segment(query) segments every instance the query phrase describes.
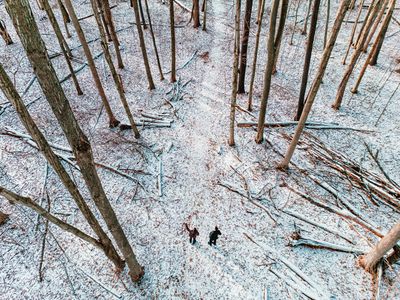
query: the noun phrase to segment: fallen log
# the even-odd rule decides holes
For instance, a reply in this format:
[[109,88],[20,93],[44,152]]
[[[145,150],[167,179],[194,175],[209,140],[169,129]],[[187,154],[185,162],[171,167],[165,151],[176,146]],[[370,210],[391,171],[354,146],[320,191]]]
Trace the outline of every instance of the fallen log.
[[309,247],[314,248],[326,249],[336,251],[349,253],[360,254],[364,254],[365,252],[364,250],[356,249],[357,248],[348,247],[331,243],[329,242],[307,238],[299,238],[299,239],[291,241],[290,244],[292,247],[305,246]]

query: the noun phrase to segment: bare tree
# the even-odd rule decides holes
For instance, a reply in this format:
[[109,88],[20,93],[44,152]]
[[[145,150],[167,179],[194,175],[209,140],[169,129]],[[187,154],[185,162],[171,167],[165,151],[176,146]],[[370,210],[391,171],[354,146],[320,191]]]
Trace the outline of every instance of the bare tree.
[[71,38],[71,35],[68,28],[68,23],[72,22],[71,21],[68,13],[62,1],[63,0],[57,0],[57,2],[59,6],[63,19],[63,21],[65,29],[67,36],[67,38]]
[[31,64],[34,70],[44,94],[51,108],[64,132],[74,154],[77,164],[80,168],[83,178],[95,204],[100,212],[124,257],[125,260],[130,270],[130,276],[133,281],[138,281],[142,277],[144,273],[143,269],[138,262],[130,244],[106,195],[96,170],[93,158],[91,145],[88,139],[81,129],[74,115],[46,51],[45,46],[33,17],[28,0],[6,0],[6,6],[13,20],[14,25]]
[[274,75],[277,71],[277,61],[279,56],[280,48],[283,36],[286,20],[288,9],[289,0],[282,0],[281,5],[281,9],[279,23],[276,35],[275,42],[275,50],[274,59],[273,73]]
[[276,22],[280,0],[274,0],[272,6],[270,18],[269,34],[267,47],[268,55],[268,59],[266,68],[264,74],[264,83],[260,109],[258,124],[256,139],[256,143],[263,143],[264,129],[267,105],[270,91],[273,67],[274,63],[275,47],[275,42]]
[[[99,244],[108,258],[114,263],[116,267],[120,269],[124,267],[124,262],[119,256],[111,241],[88,206],[76,185],[62,165],[59,159],[50,146],[46,139],[37,126],[9,77],[6,73],[1,64],[0,65],[0,87],[3,92],[15,109],[22,123],[33,139],[36,143],[38,147],[54,170],[72,197],[93,231],[99,238]],[[46,0],[42,2],[45,8],[46,10]]]
[[171,45],[171,82],[176,82],[176,48],[175,33],[175,29],[174,4],[174,0],[169,0],[170,23]]
[[105,109],[109,119],[109,127],[113,128],[118,126],[120,122],[116,118],[114,115],[106,95],[93,59],[90,49],[86,40],[85,35],[80,24],[72,4],[70,0],[65,0],[65,4],[71,19],[83,48],[84,52],[96,86]]
[[240,55],[239,81],[238,84],[238,93],[240,94],[245,93],[245,79],[247,63],[247,57],[248,45],[250,29],[252,10],[253,4],[253,0],[246,0],[245,10],[245,14],[243,22],[243,30],[241,46]]
[[149,85],[149,89],[151,90],[155,89],[154,81],[153,80],[149,63],[148,58],[142,27],[140,25],[140,18],[138,4],[138,0],[132,0],[133,7],[137,26],[136,26],[138,33],[139,37],[139,41],[142,54],[146,73]]
[[201,24],[200,23],[200,5],[199,1],[201,0],[192,0],[193,2],[193,8],[192,12],[193,20],[193,26],[194,28],[198,28]]
[[5,41],[6,45],[10,45],[13,44],[13,41],[7,30],[7,28],[3,20],[0,20],[0,34],[4,41]]
[[316,75],[308,93],[304,108],[298,124],[294,135],[285,155],[282,161],[279,165],[278,168],[283,170],[287,169],[301,135],[315,99],[322,81],[327,66],[338,35],[350,3],[350,0],[341,0],[340,4],[331,33],[326,46],[322,55],[318,69]]
[[207,0],[203,0],[202,10],[203,14],[203,25],[202,29],[203,31],[207,31],[206,23],[207,21]]

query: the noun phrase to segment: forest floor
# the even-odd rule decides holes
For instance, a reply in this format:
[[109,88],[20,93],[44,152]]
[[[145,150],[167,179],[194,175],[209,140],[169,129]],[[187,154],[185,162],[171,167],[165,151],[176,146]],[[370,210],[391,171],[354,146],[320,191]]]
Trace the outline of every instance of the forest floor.
[[[185,66],[178,71],[179,83],[173,88],[168,79],[158,83],[155,61],[152,66],[157,89],[149,92],[143,71],[141,56],[132,27],[133,14],[126,2],[119,2],[114,11],[126,67],[121,73],[129,102],[137,118],[144,112],[164,114],[174,121],[171,128],[141,128],[142,138],[135,141],[130,132],[109,129],[88,69],[78,73],[85,95],[77,98],[70,80],[63,85],[78,119],[93,145],[96,161],[113,167],[128,176],[121,176],[103,168],[98,168],[105,189],[146,273],[140,284],[131,284],[126,273],[116,274],[111,264],[98,250],[50,225],[46,240],[43,264],[43,281],[39,282],[38,272],[45,224],[32,211],[0,201],[0,210],[10,214],[10,221],[0,226],[0,299],[267,299],[307,299],[306,294],[317,299],[372,299],[374,291],[374,278],[357,265],[357,254],[290,246],[292,233],[300,229],[302,236],[368,251],[378,239],[361,228],[308,202],[290,191],[286,185],[334,204],[335,199],[293,166],[287,173],[275,169],[288,145],[285,135],[292,135],[294,127],[265,129],[266,142],[260,145],[254,143],[255,131],[250,128],[236,128],[236,147],[227,146],[229,118],[233,33],[233,1],[213,1],[209,4],[208,31],[204,32],[186,25],[190,15],[177,7],[177,66]],[[400,81],[396,61],[399,56],[399,25],[392,22],[378,66],[369,69],[357,95],[346,94],[343,108],[335,112],[330,106],[345,67],[341,63],[352,24],[346,23],[340,35],[310,120],[369,130],[365,132],[342,130],[305,130],[324,142],[328,147],[348,156],[368,170],[380,173],[365,148],[364,141],[379,152],[379,162],[395,182],[400,180],[399,140],[400,126],[400,94],[396,89]],[[50,211],[72,224],[90,232],[71,199],[57,179],[41,155],[24,141],[3,133],[7,129],[25,132],[12,108],[7,107],[0,117],[0,184],[45,204],[44,195],[48,193],[52,202]],[[295,5],[291,4],[277,72],[274,76],[267,116],[268,121],[291,121],[295,112],[307,36],[300,34],[307,3],[302,0],[293,45],[289,45],[294,21]],[[313,157],[303,144],[293,157],[294,162],[347,195],[353,205],[385,233],[399,218],[399,213],[384,205],[373,206],[361,192],[321,161]],[[36,82],[23,95],[27,104],[36,99],[29,107],[39,126],[51,142],[67,146],[66,141]],[[7,23],[16,44],[0,48],[0,59],[22,94],[34,76],[11,24]],[[169,69],[168,7],[159,1],[150,1],[165,72]],[[400,295],[399,265],[385,271],[381,287],[381,299],[398,299]],[[96,62],[112,106],[120,120],[127,122],[102,56]],[[265,39],[268,23],[264,25],[256,83],[254,115],[258,113],[265,59]],[[37,21],[50,54],[58,51],[44,14],[33,4]],[[311,70],[311,81],[321,55],[326,8],[322,6]],[[353,244],[283,212],[291,211],[339,232],[350,239]],[[81,22],[89,40],[99,37],[92,17]],[[183,226],[185,222],[200,231],[197,245],[189,244],[188,235]],[[207,245],[209,233],[217,225],[222,233],[215,248]],[[65,163],[88,200],[88,194],[77,170]],[[62,58],[54,58],[53,62],[60,78],[67,75]],[[89,4],[75,1],[80,16],[90,15]],[[248,113],[237,111],[238,122],[258,120]],[[94,55],[101,53],[101,46],[95,42],[90,44]],[[69,40],[72,49],[80,45],[75,35]],[[0,4],[0,19],[8,20],[3,4]],[[179,85],[182,98],[170,100]],[[246,107],[247,95],[240,95],[239,106]],[[338,6],[335,1],[332,8],[331,26]],[[83,51],[77,47],[76,56],[84,61]],[[149,56],[153,55],[148,33]],[[162,188],[158,186],[160,167]],[[352,11],[349,19],[354,20],[356,11]],[[250,46],[249,62],[254,54]],[[0,105],[7,106],[3,96]],[[251,36],[252,44],[255,30],[254,25]]]

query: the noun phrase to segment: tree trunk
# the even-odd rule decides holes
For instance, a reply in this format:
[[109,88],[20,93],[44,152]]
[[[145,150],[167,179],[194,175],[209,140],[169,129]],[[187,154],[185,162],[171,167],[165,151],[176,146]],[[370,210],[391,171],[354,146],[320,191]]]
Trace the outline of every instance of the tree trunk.
[[325,48],[327,40],[329,27],[330,15],[330,8],[331,4],[330,0],[327,0],[327,8],[326,19],[324,33],[324,48]]
[[239,74],[238,91],[236,91],[240,94],[245,93],[245,79],[247,63],[247,56],[249,36],[250,30],[251,16],[252,12],[253,0],[246,0],[245,13],[244,19],[243,22],[243,32],[241,45],[240,56],[240,65]]
[[385,0],[377,17],[375,21],[367,39],[364,44],[363,48],[363,52],[366,53],[370,43],[381,21],[388,5],[389,1],[390,0]]
[[1,19],[0,22],[0,34],[7,45],[9,45],[13,44],[13,39],[12,41],[11,37],[8,32],[5,24]]
[[125,110],[133,132],[135,138],[139,138],[140,134],[137,128],[135,123],[127,101],[125,95],[121,80],[117,73],[113,63],[107,42],[106,38],[106,34],[104,28],[106,25],[103,26],[102,21],[100,17],[98,4],[97,0],[91,0],[92,8],[94,13],[95,19],[99,29],[101,39],[101,43],[104,54],[115,84],[121,101]]
[[362,52],[363,47],[367,38],[368,34],[373,23],[382,4],[383,0],[379,0],[373,4],[374,6],[371,12],[371,14],[366,23],[364,30],[364,32],[361,37],[352,56],[349,64],[339,85],[335,101],[332,106],[333,108],[337,110],[340,108],[346,87],[355,66]]
[[301,84],[297,113],[294,120],[297,121],[300,119],[303,110],[305,94],[307,86],[310,65],[314,40],[317,24],[320,4],[320,0],[314,0],[313,10],[311,19],[310,30],[308,37],[307,46],[304,64]]
[[286,20],[288,9],[289,0],[282,0],[280,18],[277,32],[276,34],[275,45],[274,64],[272,73],[275,74],[277,71],[277,62],[279,55],[281,43],[283,37]]
[[235,146],[235,116],[236,110],[237,90],[238,68],[239,61],[240,33],[240,24],[241,4],[241,0],[236,0],[235,24],[234,47],[234,55],[232,73],[232,87],[230,113],[230,125],[229,138],[228,142],[229,146]]
[[201,24],[200,23],[200,5],[199,1],[201,0],[193,0],[193,9],[192,13],[193,19],[193,26],[194,28],[198,28]]
[[90,69],[98,91],[107,114],[109,119],[109,125],[111,129],[118,126],[120,122],[116,119],[113,113],[107,98],[94,62],[90,49],[88,45],[83,31],[80,25],[77,17],[71,2],[71,0],[65,0],[66,7],[71,18],[79,39],[81,43]]
[[274,65],[275,45],[275,40],[276,22],[280,0],[274,0],[272,6],[271,14],[270,19],[269,33],[267,49],[268,53],[268,59],[267,64],[264,75],[264,84],[259,116],[257,132],[256,139],[256,143],[263,143],[264,129],[266,111],[269,95],[271,85],[273,65]]
[[[50,165],[58,175],[61,181],[70,194],[95,234],[98,236],[103,249],[106,255],[115,265],[119,269],[123,268],[124,262],[119,256],[111,241],[88,206],[76,185],[69,175],[41,132],[34,121],[29,112],[5,71],[0,63],[0,87],[4,94],[13,106],[17,113],[22,123],[35,142],[42,153]],[[44,0],[44,7],[46,3]]]
[[304,24],[303,29],[301,33],[302,35],[306,35],[307,33],[308,20],[311,7],[312,0],[308,0],[308,6],[305,18],[304,19]]
[[285,170],[287,169],[296,147],[304,127],[318,91],[321,84],[329,60],[342,24],[350,3],[350,0],[341,0],[340,6],[337,13],[336,17],[327,45],[324,50],[315,78],[308,93],[307,98],[304,109],[292,140],[286,153],[282,161],[277,168]]
[[202,13],[203,11],[203,25],[202,29],[203,31],[207,31],[206,23],[207,21],[207,0],[203,0]]
[[171,83],[176,82],[176,47],[175,34],[174,5],[174,0],[169,0],[170,23],[171,45]]
[[72,54],[68,46],[68,45],[63,36],[57,21],[48,1],[49,0],[42,0],[43,6],[46,12],[50,22],[56,35],[58,41],[62,52],[65,59],[74,84],[76,90],[78,95],[83,95],[83,93],[80,86],[76,76],[70,59],[72,56]]
[[140,14],[142,21],[143,29],[147,29],[147,26],[145,18],[143,9],[141,0],[138,0],[138,4],[140,12]]
[[400,238],[400,223],[398,223],[392,227],[392,228],[378,243],[369,253],[365,255],[360,258],[360,262],[361,266],[365,268],[368,272],[373,273],[376,271],[376,267],[377,263],[381,260],[386,253],[396,245]]
[[260,14],[257,18],[258,18],[258,25],[254,50],[253,62],[252,67],[252,73],[250,83],[249,92],[248,105],[247,109],[252,112],[252,104],[253,96],[254,84],[257,66],[258,54],[260,35],[262,27],[262,21],[264,13],[265,5],[265,0],[261,0],[261,5],[259,10]]
[[67,38],[71,38],[72,37],[69,31],[68,26],[67,24],[71,22],[69,15],[62,1],[63,0],[57,0],[62,16],[65,29],[67,36]]
[[[380,42],[384,36],[388,25],[390,22],[394,9],[396,1],[395,0],[391,0],[391,2],[389,5],[389,9],[382,24],[371,50],[364,64],[357,80],[354,87],[353,87],[351,91],[352,93],[356,93],[358,92],[358,88],[364,75],[367,68],[373,58],[374,54],[377,50],[380,44]],[[386,6],[384,6],[384,9],[386,9]]]
[[0,211],[0,225],[4,224],[5,223],[6,223],[9,218],[9,215],[4,213]]
[[101,183],[96,170],[93,158],[91,146],[86,136],[82,131],[74,115],[57,77],[56,73],[46,52],[44,43],[40,36],[38,29],[29,6],[28,0],[6,0],[6,6],[11,13],[14,24],[32,66],[48,102],[59,123],[62,128],[74,154],[77,164],[80,168],[83,177],[94,202],[100,212],[124,257],[130,270],[130,275],[133,281],[138,281],[144,274],[143,268],[139,264],[135,256],[127,238],[107,197]]
[[146,14],[147,12],[148,21],[150,29],[151,37],[152,37],[152,41],[156,57],[158,69],[159,69],[160,79],[162,82],[164,79],[164,77],[162,69],[161,63],[157,46],[153,28],[151,18],[150,12],[147,0],[145,0]]
[[155,89],[155,86],[153,80],[149,63],[146,48],[143,32],[142,28],[140,25],[141,22],[140,19],[138,4],[138,0],[133,0],[132,2],[137,26],[136,27],[138,31],[140,46],[143,58],[146,73],[149,85],[149,89],[151,90]]
[[110,32],[116,55],[118,64],[118,68],[123,69],[124,67],[119,46],[120,45],[116,31],[110,7],[109,0],[100,0],[101,5],[102,9],[105,14],[105,18],[107,23],[109,27]]

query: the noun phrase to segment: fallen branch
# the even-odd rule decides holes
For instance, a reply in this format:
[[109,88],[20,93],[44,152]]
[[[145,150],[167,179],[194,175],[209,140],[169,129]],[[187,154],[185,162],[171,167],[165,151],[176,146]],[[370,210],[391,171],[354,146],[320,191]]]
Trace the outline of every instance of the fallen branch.
[[358,249],[344,246],[335,244],[329,242],[307,238],[298,238],[300,239],[292,240],[290,244],[292,247],[305,246],[313,248],[318,248],[325,249],[342,252],[359,254],[363,254],[366,252],[365,251]]

